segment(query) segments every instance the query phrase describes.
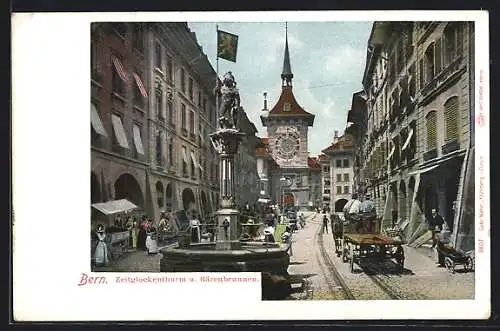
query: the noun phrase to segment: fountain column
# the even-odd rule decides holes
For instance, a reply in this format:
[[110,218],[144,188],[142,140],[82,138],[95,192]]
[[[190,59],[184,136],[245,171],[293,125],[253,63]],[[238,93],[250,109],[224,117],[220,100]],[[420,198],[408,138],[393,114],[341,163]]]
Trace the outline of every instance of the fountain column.
[[234,158],[244,134],[236,129],[230,128],[229,129],[223,128],[211,134],[210,137],[213,145],[219,156],[219,162],[220,200],[219,208],[216,213],[217,215],[216,249],[221,250],[225,250],[238,249],[239,243],[237,236],[238,232],[239,211],[235,208],[235,192],[234,181],[235,175]]

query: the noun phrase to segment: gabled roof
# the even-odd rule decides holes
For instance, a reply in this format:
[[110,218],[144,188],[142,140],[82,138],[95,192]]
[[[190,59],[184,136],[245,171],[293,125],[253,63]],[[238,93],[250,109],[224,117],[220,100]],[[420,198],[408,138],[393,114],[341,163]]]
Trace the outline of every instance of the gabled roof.
[[[307,120],[309,126],[313,126],[315,115],[312,114],[306,111],[299,105],[294,96],[291,86],[285,86],[282,88],[282,92],[277,102],[274,106],[265,117],[261,116],[262,121],[264,126],[266,126],[267,119],[271,118],[288,117],[292,117],[303,118]],[[290,104],[290,110],[285,112],[284,107],[286,103]]]
[[321,171],[321,167],[318,161],[315,157],[308,157],[308,167],[313,171]]
[[338,151],[355,148],[352,139],[345,135],[344,135],[340,137],[339,137],[337,141],[329,146],[323,150],[321,151],[326,154]]

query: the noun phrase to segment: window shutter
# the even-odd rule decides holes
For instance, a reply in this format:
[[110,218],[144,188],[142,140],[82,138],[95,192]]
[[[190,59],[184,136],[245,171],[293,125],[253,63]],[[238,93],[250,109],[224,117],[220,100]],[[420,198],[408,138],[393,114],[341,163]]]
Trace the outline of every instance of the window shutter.
[[442,69],[442,48],[443,38],[439,38],[436,42],[435,51],[435,69],[436,74],[440,73]]
[[437,112],[433,111],[427,115],[426,121],[427,137],[427,150],[429,151],[434,149],[437,147],[436,134],[436,113]]
[[454,97],[450,99],[445,103],[445,115],[446,143],[452,140],[458,138],[458,97]]
[[424,61],[425,60],[421,59],[419,61],[419,87],[421,90],[424,86]]

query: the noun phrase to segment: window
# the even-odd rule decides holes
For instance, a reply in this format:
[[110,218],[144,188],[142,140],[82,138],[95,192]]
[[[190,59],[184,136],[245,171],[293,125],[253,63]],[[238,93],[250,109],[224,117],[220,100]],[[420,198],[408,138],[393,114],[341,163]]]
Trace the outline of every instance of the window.
[[193,135],[195,134],[195,113],[192,109],[190,112],[189,125],[189,130],[192,136]]
[[283,111],[288,112],[292,111],[291,110],[291,104],[289,103],[285,103],[284,106]]
[[155,47],[155,67],[162,71],[162,47],[160,43],[158,42],[156,42]]
[[343,166],[344,168],[348,168],[349,166],[349,159],[343,159]]
[[186,83],[185,78],[186,80],[185,73],[185,72],[183,68],[181,70],[181,89],[184,94],[186,91]]
[[171,167],[173,166],[174,154],[174,150],[172,137],[169,137],[168,142],[168,161],[169,167]]
[[167,75],[167,80],[169,81],[173,81],[173,65],[172,58],[169,56],[166,57]]
[[342,186],[336,186],[336,193],[338,194],[342,194]]
[[187,151],[185,146],[182,146],[183,159],[182,160],[182,168],[183,176],[187,176],[188,175],[187,162]]
[[175,109],[171,100],[168,100],[167,103],[167,110],[170,124],[174,124],[174,115]]
[[156,110],[157,120],[163,122],[164,120],[164,118],[162,110],[162,94],[160,93],[156,93],[155,101],[156,103]]
[[97,48],[96,42],[93,40],[91,40],[91,69],[92,77],[94,77],[94,73],[98,71],[97,61],[98,57]]
[[425,74],[424,81],[425,79],[425,84],[429,83],[434,77],[435,73],[434,62],[435,58],[434,49],[434,42],[427,47],[427,48],[425,52],[424,61],[424,66]]
[[345,182],[349,182],[349,174],[347,173],[343,175],[344,180]]
[[323,171],[323,172],[328,173],[329,171],[329,167],[328,166],[324,166]]
[[446,143],[455,139],[459,140],[458,139],[459,116],[458,115],[458,97],[453,97],[448,99],[444,105],[445,111],[444,109],[445,125],[445,141]]
[[448,23],[444,31],[444,65],[448,65],[457,57],[461,55],[462,51],[462,39],[460,23],[452,22],[454,23]]
[[349,186],[347,185],[343,187],[343,194],[349,194],[350,193],[349,190]]
[[429,151],[437,148],[437,141],[436,122],[437,118],[436,117],[436,111],[432,111],[427,114],[426,119],[427,142],[427,151]]
[[189,97],[192,101],[194,98],[194,94],[193,79],[191,78],[189,78],[188,83],[188,91]]
[[342,175],[341,174],[337,174],[336,176],[336,180],[337,182],[341,182],[342,180]]
[[181,125],[182,129],[186,129],[187,119],[186,120],[187,115],[186,106],[183,104],[181,104]]
[[342,160],[338,159],[337,161],[336,159],[336,168],[341,168],[342,166]]
[[196,169],[195,162],[193,157],[194,153],[192,150],[191,153],[190,165],[191,171],[191,176],[194,177],[196,176]]
[[143,44],[144,46],[143,37],[143,26],[139,23],[140,24],[135,24],[134,27],[133,42],[132,40],[133,46],[134,48],[142,53],[143,51]]
[[[140,108],[144,108],[144,104],[147,96],[146,91],[143,85],[141,85],[142,87],[140,88],[144,88],[143,92],[141,92],[139,85],[139,84],[143,84],[142,82],[141,75],[137,74],[134,75],[138,75],[137,76],[135,84],[133,84],[133,104],[138,107]],[[140,82],[136,81],[139,80]]]
[[156,162],[157,166],[163,166],[163,160],[162,141],[161,134],[159,133],[157,133],[156,138]]
[[113,67],[112,78],[112,88],[113,92],[122,95],[124,94],[124,84],[123,80],[120,76],[115,66]]

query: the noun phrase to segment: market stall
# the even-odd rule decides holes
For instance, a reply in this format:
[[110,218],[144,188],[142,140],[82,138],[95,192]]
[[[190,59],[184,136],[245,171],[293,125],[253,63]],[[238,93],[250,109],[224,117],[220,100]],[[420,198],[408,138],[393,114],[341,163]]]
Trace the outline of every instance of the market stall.
[[[114,225],[110,226],[108,225],[105,229],[106,235],[110,237],[106,240],[108,248],[109,256],[110,260],[116,259],[125,253],[129,247],[130,235],[130,230],[122,225]],[[139,209],[139,207],[126,199],[122,199],[118,200],[114,200],[106,202],[95,203],[90,206],[107,216],[113,216],[126,218]],[[91,241],[91,256],[95,255],[93,251],[95,249],[98,239],[92,236]]]

